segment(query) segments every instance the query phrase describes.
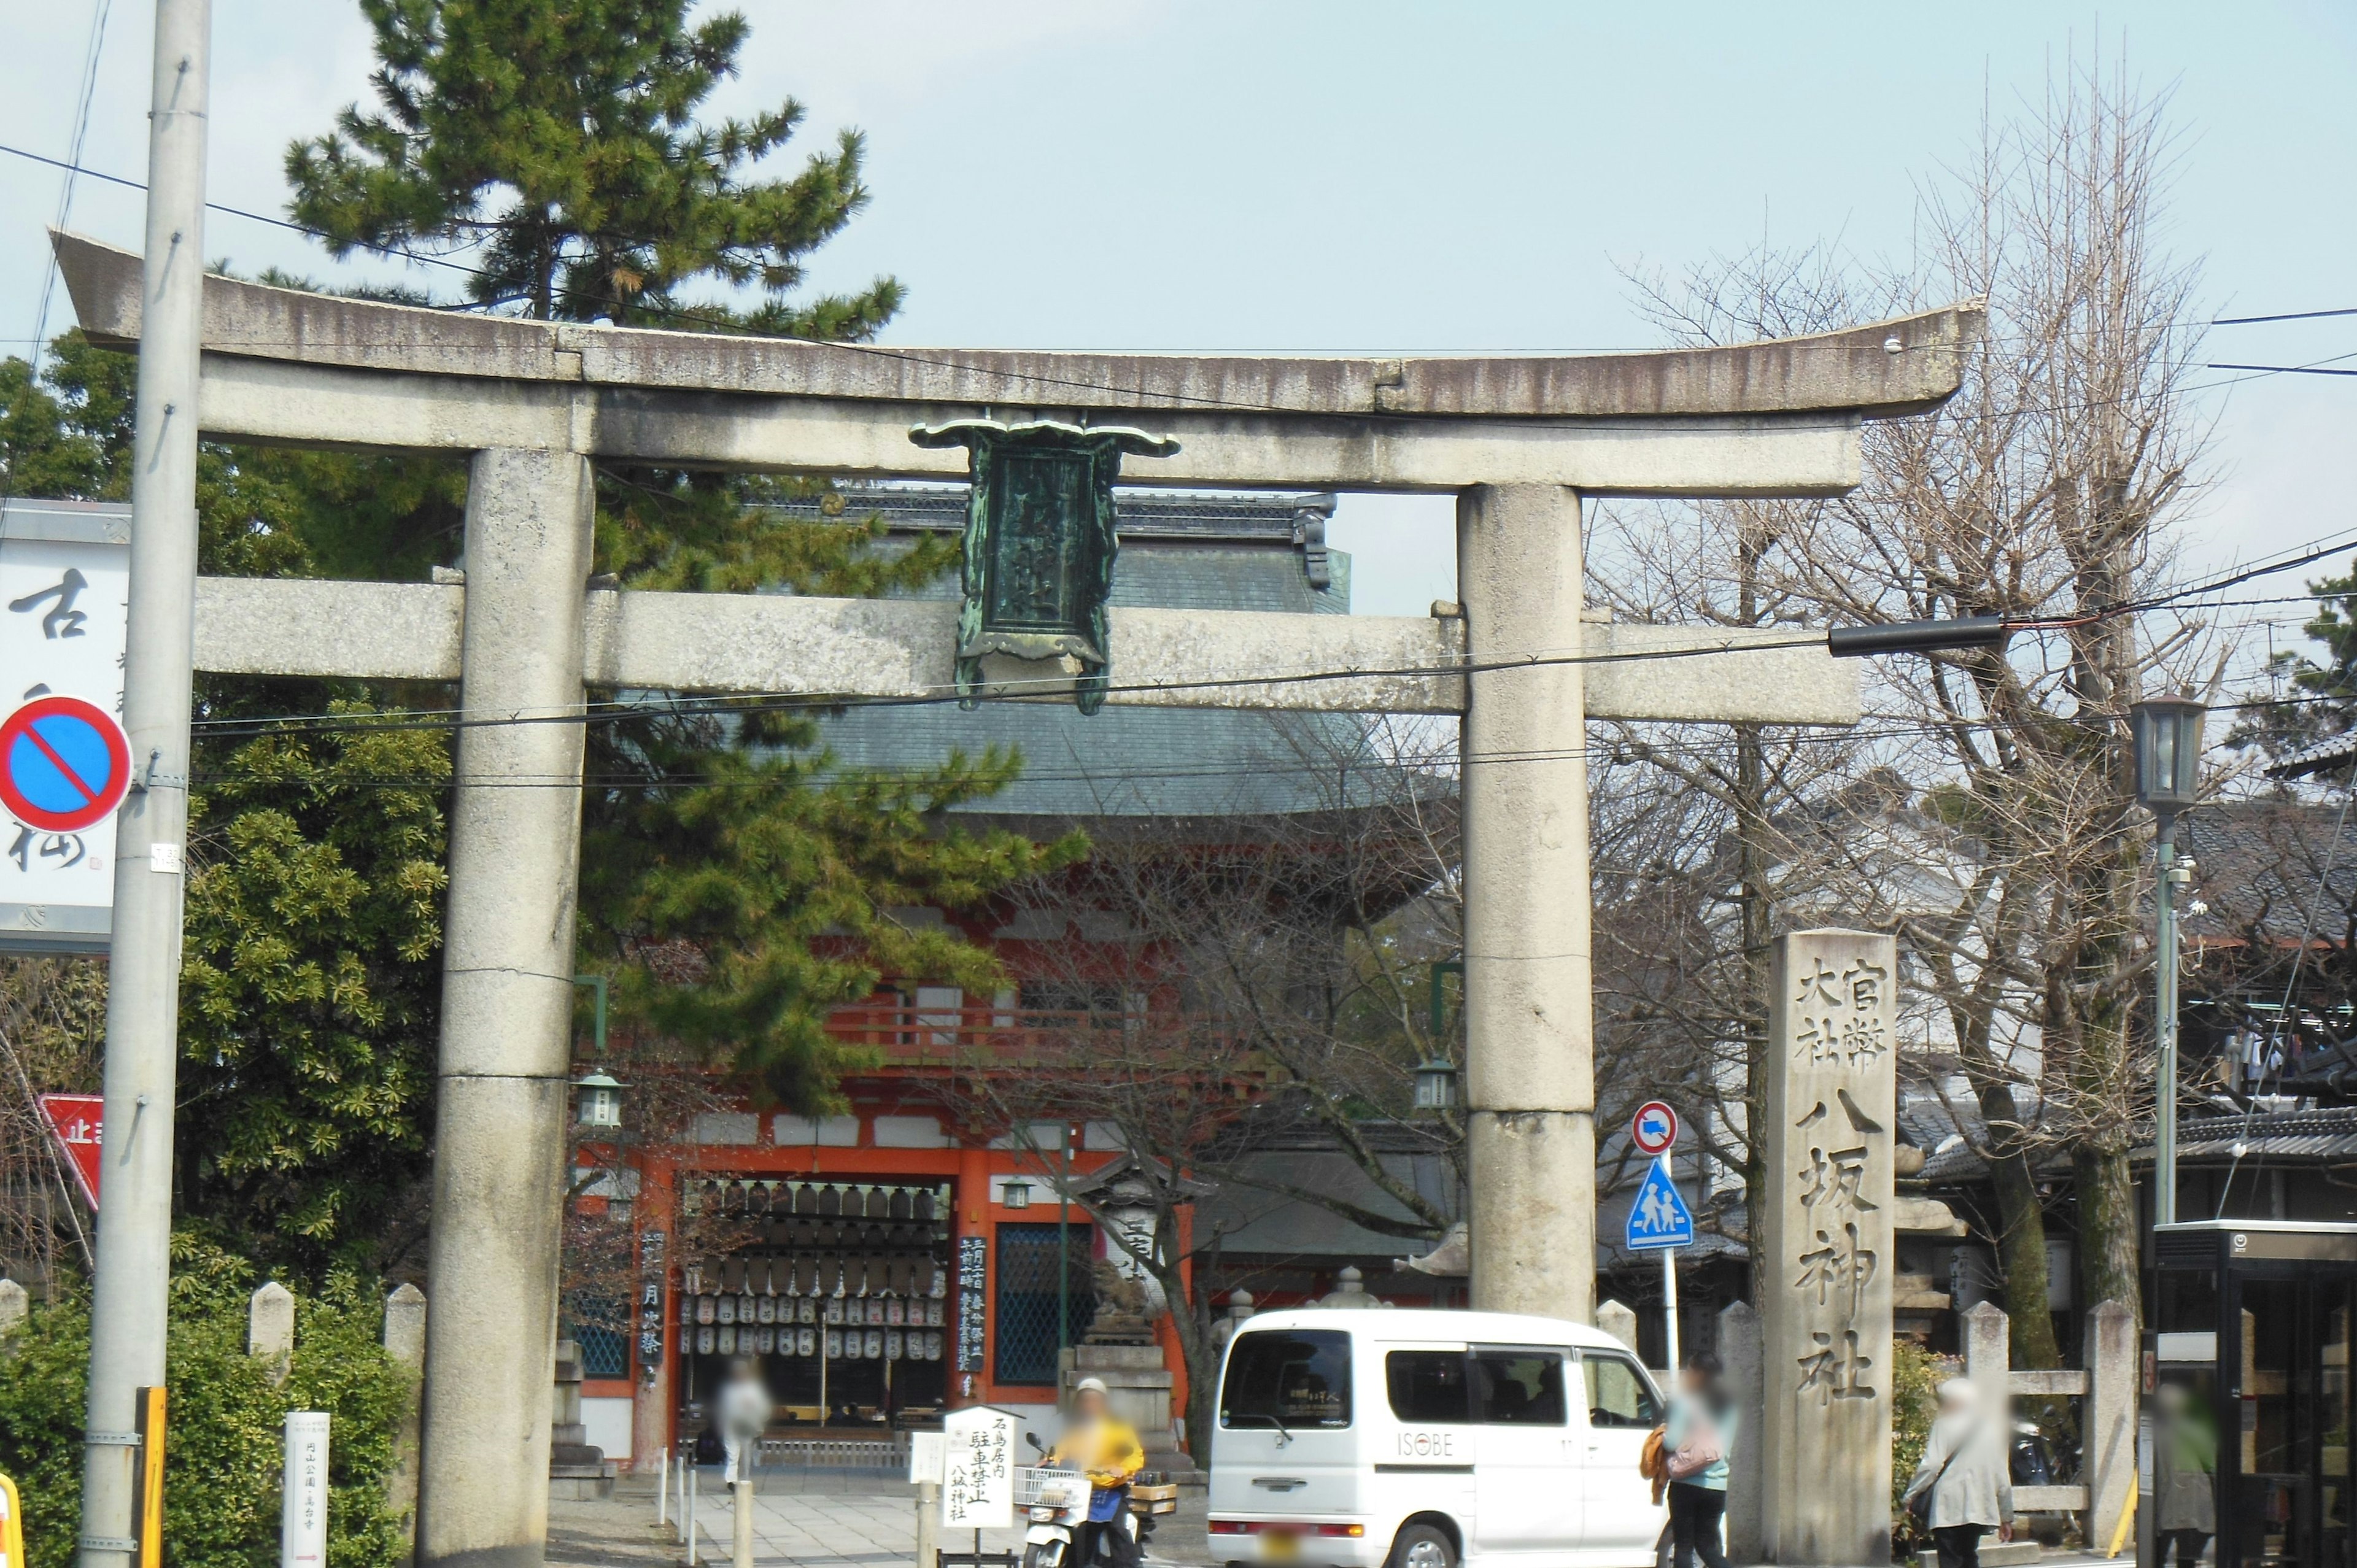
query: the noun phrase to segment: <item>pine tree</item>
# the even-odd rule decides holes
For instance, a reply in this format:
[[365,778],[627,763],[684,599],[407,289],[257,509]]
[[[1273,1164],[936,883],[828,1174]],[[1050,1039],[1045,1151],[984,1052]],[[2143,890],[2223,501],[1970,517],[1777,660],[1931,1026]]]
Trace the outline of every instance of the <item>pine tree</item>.
[[2290,702],[2250,709],[2228,735],[2228,745],[2257,747],[2275,758],[2343,733],[2357,725],[2357,560],[2352,560],[2349,574],[2307,584],[2319,601],[2318,613],[2302,628],[2308,637],[2322,646],[2322,660],[2297,651],[2279,652],[2270,660],[2270,674],[2288,682]]
[[[687,0],[362,0],[379,53],[374,111],[346,110],[335,133],[289,148],[290,212],[342,255],[360,246],[429,249],[477,266],[468,295],[478,305],[543,318],[842,340],[868,339],[898,311],[904,291],[888,276],[857,294],[796,300],[807,259],[867,203],[859,134],[846,130],[791,178],[762,177],[755,166],[785,147],[804,116],[794,101],[745,120],[702,123],[697,110],[735,69],[748,27],[734,13],[689,23]],[[951,935],[905,928],[887,911],[906,905],[963,906],[1082,853],[1079,839],[1040,847],[1017,835],[945,831],[942,812],[1000,789],[1019,768],[1014,755],[952,756],[932,775],[882,781],[831,775],[810,711],[735,713],[652,703],[590,732],[581,915],[587,964],[611,972],[621,1018],[730,1062],[770,1097],[800,1111],[834,1108],[838,1073],[866,1058],[825,1035],[825,1015],[891,975],[988,987],[996,972],[987,955]],[[879,551],[880,519],[793,521],[761,504],[812,491],[811,482],[600,464],[597,564],[634,588],[870,595],[929,583],[955,560],[951,541]],[[750,303],[691,298],[699,286]]]

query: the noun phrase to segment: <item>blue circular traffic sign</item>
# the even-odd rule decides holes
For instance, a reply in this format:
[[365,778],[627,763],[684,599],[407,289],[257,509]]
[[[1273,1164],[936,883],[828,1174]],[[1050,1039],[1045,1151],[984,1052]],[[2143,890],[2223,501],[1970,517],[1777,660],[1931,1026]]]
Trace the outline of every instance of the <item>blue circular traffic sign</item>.
[[106,712],[80,698],[51,695],[27,702],[0,724],[0,806],[30,827],[59,832],[77,832],[104,819],[117,808],[128,788],[130,773],[129,746],[120,725]]
[[1678,1130],[1678,1120],[1673,1108],[1661,1101],[1652,1101],[1641,1106],[1632,1120],[1631,1136],[1640,1150],[1648,1155],[1659,1155],[1674,1144]]

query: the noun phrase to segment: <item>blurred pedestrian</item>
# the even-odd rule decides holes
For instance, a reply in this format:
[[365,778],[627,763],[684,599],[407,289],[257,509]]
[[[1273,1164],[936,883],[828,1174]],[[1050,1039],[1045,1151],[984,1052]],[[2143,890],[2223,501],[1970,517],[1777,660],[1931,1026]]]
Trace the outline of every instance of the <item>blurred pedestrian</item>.
[[1727,1568],[1721,1538],[1729,1474],[1728,1457],[1736,1434],[1736,1411],[1724,1387],[1723,1366],[1718,1357],[1706,1349],[1689,1353],[1669,1407],[1661,1446],[1666,1476],[1674,1568],[1692,1568],[1698,1554],[1706,1568]]
[[1969,1380],[1958,1377],[1942,1383],[1937,1391],[1939,1409],[1916,1472],[1901,1498],[1910,1514],[1929,1530],[1936,1548],[1939,1568],[1977,1568],[1980,1536],[1994,1529],[2001,1541],[2011,1540],[2014,1511],[2007,1447],[2001,1426],[1979,1410],[1977,1390]]

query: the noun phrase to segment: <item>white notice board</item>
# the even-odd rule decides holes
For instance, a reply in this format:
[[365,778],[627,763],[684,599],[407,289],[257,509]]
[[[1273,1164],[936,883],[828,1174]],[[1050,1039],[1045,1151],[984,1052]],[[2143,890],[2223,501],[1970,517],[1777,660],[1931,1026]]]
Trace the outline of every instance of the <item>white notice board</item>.
[[942,1526],[949,1529],[1006,1529],[1013,1523],[1013,1470],[1017,1422],[1011,1413],[981,1405],[952,1412],[943,1420],[947,1451],[942,1490]]
[[[32,697],[52,694],[79,697],[120,718],[127,621],[129,506],[15,499],[0,506],[0,718]],[[54,832],[28,826],[0,809],[0,951],[105,951],[110,939],[115,824],[113,816],[80,832]],[[135,779],[145,760],[134,758]]]

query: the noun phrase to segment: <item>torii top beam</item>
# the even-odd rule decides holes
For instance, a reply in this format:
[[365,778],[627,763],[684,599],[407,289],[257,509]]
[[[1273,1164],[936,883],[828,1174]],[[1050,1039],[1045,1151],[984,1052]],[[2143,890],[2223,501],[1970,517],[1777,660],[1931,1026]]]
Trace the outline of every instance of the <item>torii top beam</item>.
[[[1152,483],[1444,491],[1479,483],[1559,483],[1595,494],[1709,495],[1837,494],[1857,483],[1859,423],[1932,408],[1953,392],[1986,316],[1977,301],[1824,335],[1722,348],[1629,353],[1374,358],[1237,357],[909,349],[535,322],[396,306],[208,277],[202,421],[210,435],[338,447],[470,450],[494,446],[541,446],[662,463],[883,477],[962,477],[963,454],[913,446],[909,425],[1019,410],[1093,424],[1131,423],[1178,436],[1184,450],[1151,466]],[[71,234],[52,237],[84,330],[102,344],[135,344],[140,333],[139,256]]]

